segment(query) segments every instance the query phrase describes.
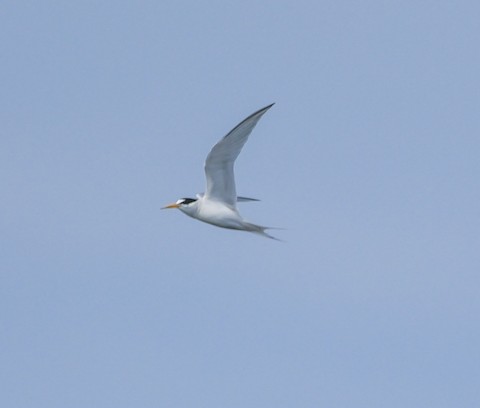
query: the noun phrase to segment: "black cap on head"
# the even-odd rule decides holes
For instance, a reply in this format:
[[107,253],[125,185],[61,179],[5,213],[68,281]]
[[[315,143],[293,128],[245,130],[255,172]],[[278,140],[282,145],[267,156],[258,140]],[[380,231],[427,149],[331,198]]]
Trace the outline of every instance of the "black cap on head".
[[177,201],[178,204],[187,204],[187,205],[193,202],[197,201],[197,199],[187,198],[182,198]]

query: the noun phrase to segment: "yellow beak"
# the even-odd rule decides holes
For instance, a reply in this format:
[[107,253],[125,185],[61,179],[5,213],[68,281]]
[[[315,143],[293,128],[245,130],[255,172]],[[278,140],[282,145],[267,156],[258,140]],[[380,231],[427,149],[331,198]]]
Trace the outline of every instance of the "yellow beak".
[[171,204],[161,208],[162,209],[166,209],[179,208],[179,205],[175,203]]

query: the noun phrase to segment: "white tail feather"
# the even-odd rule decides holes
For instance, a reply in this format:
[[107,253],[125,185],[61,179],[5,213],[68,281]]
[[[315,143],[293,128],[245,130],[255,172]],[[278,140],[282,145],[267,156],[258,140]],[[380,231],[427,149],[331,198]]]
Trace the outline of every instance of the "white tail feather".
[[281,240],[265,232],[266,230],[271,229],[279,229],[281,228],[267,227],[258,225],[246,222],[244,222],[244,226],[246,231],[253,232],[268,238],[273,239],[278,241],[282,241]]

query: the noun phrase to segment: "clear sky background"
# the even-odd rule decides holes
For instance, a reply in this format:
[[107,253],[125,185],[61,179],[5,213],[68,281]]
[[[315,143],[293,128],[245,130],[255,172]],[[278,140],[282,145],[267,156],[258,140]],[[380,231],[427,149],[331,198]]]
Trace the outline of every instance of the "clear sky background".
[[[0,115],[0,406],[9,408],[132,407],[218,408],[263,407],[480,407],[480,4],[476,1],[186,1],[178,2],[150,1],[3,1],[0,13],[1,72]],[[277,102],[256,127],[236,164],[238,194],[260,198],[262,202],[241,204],[241,211],[251,222],[287,228],[273,233],[287,242],[277,242],[251,234],[220,229],[193,220],[177,211],[159,211],[163,205],[204,190],[203,162],[212,145],[243,118],[271,102]]]

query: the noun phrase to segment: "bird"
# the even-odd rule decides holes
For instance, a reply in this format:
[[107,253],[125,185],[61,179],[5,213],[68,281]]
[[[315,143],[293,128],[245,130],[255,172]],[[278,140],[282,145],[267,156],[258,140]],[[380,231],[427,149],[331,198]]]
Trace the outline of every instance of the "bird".
[[234,173],[234,164],[249,136],[261,118],[274,104],[273,103],[255,112],[243,120],[214,145],[206,158],[204,166],[206,181],[206,189],[204,193],[196,194],[196,198],[180,198],[174,203],[167,205],[161,209],[178,209],[185,214],[193,218],[218,227],[255,233],[267,238],[279,240],[266,232],[270,227],[254,224],[245,220],[240,214],[237,207],[238,202],[260,201],[253,198],[237,196]]

